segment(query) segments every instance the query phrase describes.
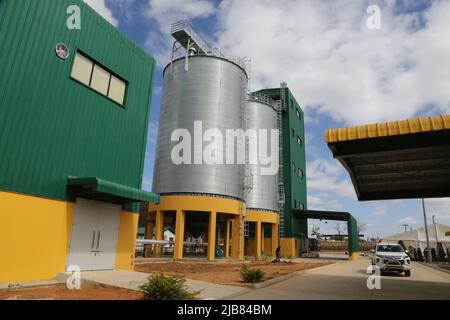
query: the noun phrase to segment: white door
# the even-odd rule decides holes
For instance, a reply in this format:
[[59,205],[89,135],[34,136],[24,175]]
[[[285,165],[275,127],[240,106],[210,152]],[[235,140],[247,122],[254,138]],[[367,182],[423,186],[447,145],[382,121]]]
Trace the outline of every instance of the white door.
[[67,261],[67,266],[74,265],[79,266],[81,270],[102,270],[113,269],[115,265],[116,251],[121,207],[113,205],[81,199],[76,200],[71,239]]
[[106,205],[101,206],[97,212],[98,217],[97,232],[97,237],[94,246],[93,270],[101,270],[114,269],[116,256],[118,236],[118,232],[120,220],[120,213],[121,209],[120,206]]

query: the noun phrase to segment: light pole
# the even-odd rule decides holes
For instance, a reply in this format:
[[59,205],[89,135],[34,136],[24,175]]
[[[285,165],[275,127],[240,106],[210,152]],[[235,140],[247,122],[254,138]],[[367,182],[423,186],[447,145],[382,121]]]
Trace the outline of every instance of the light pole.
[[437,226],[435,220],[435,216],[437,215],[432,215],[432,219],[435,229],[435,231],[436,243],[440,242],[438,240]]
[[429,240],[429,236],[427,226],[427,220],[426,213],[425,202],[423,198],[422,199],[422,204],[424,219],[424,223],[426,236],[427,246],[427,255],[428,259],[427,260],[428,262],[432,262],[431,252],[430,247]]
[[407,232],[407,228],[408,224],[405,224],[401,225],[405,228],[405,232]]

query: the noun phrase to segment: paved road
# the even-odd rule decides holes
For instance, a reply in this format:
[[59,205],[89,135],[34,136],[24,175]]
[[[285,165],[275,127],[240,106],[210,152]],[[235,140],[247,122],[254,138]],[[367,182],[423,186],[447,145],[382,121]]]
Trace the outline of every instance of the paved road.
[[239,296],[234,299],[247,299],[251,300],[272,299],[276,300],[301,299],[418,299],[450,299],[450,274],[446,273],[415,263],[413,265],[411,278],[407,278],[395,273],[383,274],[381,278],[381,290],[369,290],[366,283],[370,275],[366,273],[366,269],[370,264],[370,259],[362,258],[356,261],[339,263],[335,265],[317,270],[310,270],[298,276],[262,289],[254,290]]

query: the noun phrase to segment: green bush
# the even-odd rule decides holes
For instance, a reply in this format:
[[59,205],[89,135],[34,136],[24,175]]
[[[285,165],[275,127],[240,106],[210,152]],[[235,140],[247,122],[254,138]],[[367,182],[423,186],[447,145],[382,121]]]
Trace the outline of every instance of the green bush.
[[261,269],[257,268],[248,268],[247,265],[243,265],[240,271],[242,279],[245,283],[256,283],[261,282],[264,277],[264,273]]
[[149,276],[147,283],[139,287],[144,294],[144,300],[191,300],[195,299],[200,292],[194,292],[192,293],[187,290],[186,281],[185,277],[180,275],[171,276],[167,276],[162,272]]

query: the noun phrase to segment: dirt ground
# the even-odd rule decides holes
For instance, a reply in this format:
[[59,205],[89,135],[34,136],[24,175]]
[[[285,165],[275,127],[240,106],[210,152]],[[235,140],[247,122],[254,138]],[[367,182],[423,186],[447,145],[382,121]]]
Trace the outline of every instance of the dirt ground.
[[[135,271],[150,273],[160,272],[161,271],[168,275],[183,274],[189,279],[210,282],[220,284],[229,284],[240,285],[242,282],[240,275],[241,264],[230,263],[214,264],[198,262],[167,262],[163,263],[147,263],[135,265]],[[265,262],[253,262],[246,265],[252,268],[260,268],[265,274],[264,280],[268,280],[274,278],[294,272],[322,266],[327,264],[319,263],[300,263],[284,262],[276,264]]]
[[65,284],[51,286],[7,291],[0,291],[0,300],[139,300],[143,298],[143,294],[140,292],[123,289],[104,286],[82,285],[80,290],[70,290],[66,288]]

